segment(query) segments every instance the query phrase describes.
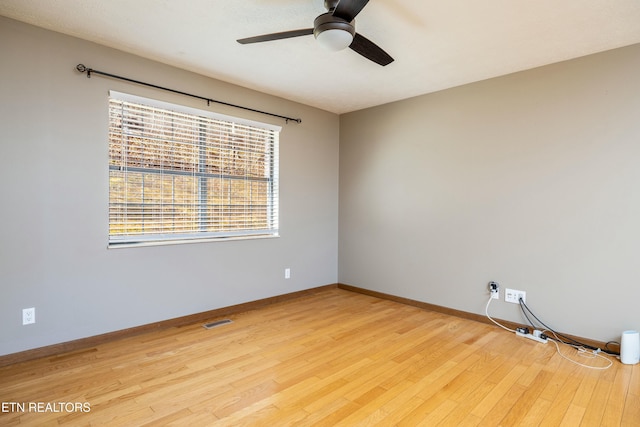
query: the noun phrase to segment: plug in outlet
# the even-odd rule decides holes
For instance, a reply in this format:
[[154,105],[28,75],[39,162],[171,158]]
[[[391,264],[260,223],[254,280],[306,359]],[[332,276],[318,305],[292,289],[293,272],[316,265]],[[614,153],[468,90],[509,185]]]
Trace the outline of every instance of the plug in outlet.
[[507,288],[505,290],[505,302],[516,303],[514,304],[519,304],[520,297],[526,304],[526,293],[525,291],[515,290]]
[[34,324],[35,322],[35,308],[27,308],[22,310],[23,318],[23,325]]
[[488,283],[488,288],[491,294],[491,299],[498,299],[499,301],[499,284],[496,282],[492,281]]

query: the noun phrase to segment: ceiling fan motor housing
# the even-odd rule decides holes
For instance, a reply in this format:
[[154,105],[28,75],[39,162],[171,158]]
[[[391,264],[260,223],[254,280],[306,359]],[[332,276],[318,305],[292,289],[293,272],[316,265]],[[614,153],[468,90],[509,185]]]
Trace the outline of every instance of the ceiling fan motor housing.
[[338,3],[339,3],[339,0],[324,0],[324,5],[327,10],[331,12],[336,8]]

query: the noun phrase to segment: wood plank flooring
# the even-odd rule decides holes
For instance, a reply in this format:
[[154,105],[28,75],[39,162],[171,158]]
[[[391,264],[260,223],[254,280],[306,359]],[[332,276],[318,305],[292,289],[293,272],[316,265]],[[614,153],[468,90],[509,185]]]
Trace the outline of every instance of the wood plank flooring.
[[[496,327],[343,290],[332,289],[228,317],[234,322],[207,331],[199,324],[150,333],[105,344],[85,350],[8,366],[0,369],[0,425],[96,425],[125,426],[157,425],[222,426],[501,426],[640,426],[640,365],[622,365],[617,359],[608,370],[591,370],[574,365],[558,355],[554,346],[525,340]],[[600,361],[578,357],[566,348],[565,353],[586,363],[602,366]]]

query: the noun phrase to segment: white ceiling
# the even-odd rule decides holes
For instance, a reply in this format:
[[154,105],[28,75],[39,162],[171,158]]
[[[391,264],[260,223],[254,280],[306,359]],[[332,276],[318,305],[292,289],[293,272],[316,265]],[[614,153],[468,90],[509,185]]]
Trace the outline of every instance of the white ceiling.
[[356,30],[377,44],[396,59],[392,64],[382,67],[363,58],[349,49],[338,52],[325,51],[309,36],[242,46],[235,39],[268,33],[312,27],[314,18],[325,11],[321,0],[0,0],[0,15],[112,47],[218,79],[337,113],[343,113],[440,90],[640,42],[640,0],[371,0],[356,19]]

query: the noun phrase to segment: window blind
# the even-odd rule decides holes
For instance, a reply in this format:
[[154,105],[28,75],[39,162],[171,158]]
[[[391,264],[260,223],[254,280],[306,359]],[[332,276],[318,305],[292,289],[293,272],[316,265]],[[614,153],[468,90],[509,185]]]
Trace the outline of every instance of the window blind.
[[112,91],[109,98],[109,245],[149,242],[169,242],[216,238],[278,236],[278,153],[279,127],[234,118]]

